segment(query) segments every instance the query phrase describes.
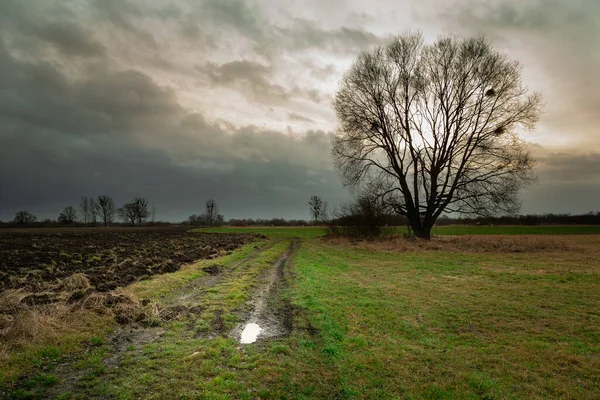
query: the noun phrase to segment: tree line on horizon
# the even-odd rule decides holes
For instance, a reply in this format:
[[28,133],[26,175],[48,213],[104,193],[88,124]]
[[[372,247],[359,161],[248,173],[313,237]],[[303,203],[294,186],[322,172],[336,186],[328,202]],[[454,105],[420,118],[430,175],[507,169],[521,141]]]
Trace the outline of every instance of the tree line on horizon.
[[[436,222],[436,226],[457,225],[582,225],[600,225],[600,211],[592,211],[582,214],[555,213],[533,214],[524,214],[494,217],[454,217],[447,215],[442,215]],[[236,227],[269,226],[278,227],[289,226],[304,227],[318,225],[346,226],[351,224],[355,221],[342,217],[334,217],[316,224],[314,220],[294,219],[287,219],[279,217],[273,218],[243,218],[219,219],[214,226],[232,226]],[[0,221],[0,226],[7,227],[37,227],[65,225],[57,220],[45,219],[39,220],[31,213],[20,211],[19,215],[26,213],[34,219],[24,218],[7,222]],[[185,221],[180,222],[158,221],[144,221],[141,225],[150,226],[170,226],[174,225],[205,226],[200,215],[192,215]],[[378,223],[382,226],[408,226],[408,221],[404,216],[393,214],[383,214]],[[69,226],[90,226],[90,222],[86,225],[75,221]]]
[[99,225],[106,227],[113,225],[117,216],[124,224],[131,226],[140,226],[146,222],[150,217],[154,223],[155,210],[153,206],[151,212],[148,208],[148,200],[142,197],[136,197],[131,201],[117,208],[115,203],[111,196],[104,195],[100,195],[95,197],[82,196],[79,205],[79,214],[76,208],[71,205],[66,206],[60,213],[56,221],[50,219],[46,219],[39,222],[35,215],[27,211],[19,211],[16,213],[12,223],[18,225],[28,225],[37,223],[44,224],[50,224],[56,222],[63,225],[73,225],[77,223],[94,226]]
[[[79,206],[79,212],[71,204],[65,207],[56,220],[46,219],[39,221],[35,215],[27,211],[18,211],[12,221],[6,224],[19,226],[42,225],[50,225],[57,224],[71,226],[77,225],[90,226],[107,226],[117,225],[116,216],[124,224],[129,226],[156,225],[168,225],[172,223],[161,221],[155,222],[155,207],[150,211],[147,199],[143,197],[136,197],[131,201],[117,208],[113,199],[105,194],[94,197],[82,196]],[[215,200],[210,199],[205,202],[205,211],[201,214],[192,214],[184,223],[193,226],[219,226],[225,223],[224,215],[220,214]]]

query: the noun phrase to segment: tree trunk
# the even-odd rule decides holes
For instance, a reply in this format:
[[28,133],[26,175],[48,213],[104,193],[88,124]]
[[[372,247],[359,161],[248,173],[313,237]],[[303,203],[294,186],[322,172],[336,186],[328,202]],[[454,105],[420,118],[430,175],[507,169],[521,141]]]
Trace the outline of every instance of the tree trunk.
[[431,238],[431,227],[427,226],[424,226],[422,229],[422,233],[420,237],[420,238],[428,240],[432,239]]
[[409,218],[410,225],[414,233],[415,237],[428,240],[431,239],[431,226],[427,224],[423,224],[418,217],[414,218],[407,217]]

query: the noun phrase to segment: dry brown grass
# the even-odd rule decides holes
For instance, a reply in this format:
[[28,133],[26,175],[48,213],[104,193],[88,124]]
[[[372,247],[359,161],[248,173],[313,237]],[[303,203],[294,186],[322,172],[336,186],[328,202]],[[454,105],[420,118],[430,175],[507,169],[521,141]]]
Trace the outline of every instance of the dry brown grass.
[[164,320],[177,318],[182,314],[160,308],[155,302],[141,301],[132,294],[124,289],[120,289],[107,293],[93,292],[74,302],[66,301],[71,297],[72,293],[90,288],[89,282],[85,276],[80,273],[66,279],[59,285],[64,291],[51,293],[59,300],[49,304],[35,305],[27,305],[27,299],[40,293],[35,294],[21,290],[6,290],[0,294],[0,342],[4,351],[17,350],[22,347],[37,343],[50,343],[66,334],[84,331],[91,321],[101,319],[100,316],[107,317],[121,323],[126,323],[134,321],[140,322],[157,323]]
[[371,251],[399,252],[422,251],[466,252],[483,253],[489,252],[498,253],[568,252],[581,250],[581,243],[568,236],[546,235],[464,235],[462,236],[444,236],[436,237],[430,240],[409,240],[401,237],[383,238],[379,240],[361,241],[355,241],[343,238],[332,238],[324,239],[327,243],[337,245],[348,245]]
[[[95,319],[112,319],[121,324],[132,322],[155,324],[165,321],[177,319],[191,311],[186,307],[161,307],[154,301],[140,299],[132,292],[122,287],[110,292],[90,292],[91,286],[86,275],[77,273],[63,280],[54,286],[54,292],[33,293],[20,289],[6,290],[0,293],[0,341],[3,353],[10,352],[24,346],[39,343],[49,343],[65,334],[84,331],[91,321]],[[46,297],[54,300],[48,304],[31,305],[31,299]]]
[[11,314],[17,312],[22,306],[22,301],[33,293],[25,291],[22,289],[10,289],[0,293],[0,313],[4,313]]
[[[14,384],[15,380],[31,367],[31,361],[39,351],[48,348],[59,348],[63,351],[72,351],[95,335],[109,332],[115,321],[121,324],[135,321],[150,325],[156,325],[162,322],[177,319],[196,311],[185,306],[162,307],[153,301],[140,299],[127,289],[119,288],[109,293],[93,292],[86,276],[77,273],[54,286],[55,292],[30,293],[21,289],[0,292],[0,384]],[[50,303],[31,305],[31,299],[45,298],[49,296],[54,300]]]
[[82,310],[75,309],[64,303],[57,303],[47,305],[31,307],[22,307],[14,314],[0,314],[0,341],[5,352],[36,344],[46,344],[58,340],[65,334],[82,332],[86,330],[91,320],[98,317]]
[[77,305],[81,309],[93,311],[100,314],[112,316],[118,323],[140,322],[152,324],[173,320],[187,314],[190,310],[186,306],[172,307],[165,307],[159,306],[157,302],[148,300],[139,300],[132,292],[122,288],[120,288],[108,293],[93,293],[81,300]]
[[60,290],[66,292],[73,292],[83,290],[87,290],[92,287],[87,276],[81,273],[75,273],[62,281],[59,285]]

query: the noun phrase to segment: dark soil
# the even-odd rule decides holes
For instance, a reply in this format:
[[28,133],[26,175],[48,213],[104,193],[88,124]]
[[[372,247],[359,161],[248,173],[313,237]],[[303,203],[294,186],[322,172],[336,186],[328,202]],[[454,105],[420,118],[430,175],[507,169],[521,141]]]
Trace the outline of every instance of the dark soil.
[[[146,279],[154,275],[177,271],[184,264],[201,259],[213,258],[219,254],[228,253],[257,238],[250,234],[193,233],[183,229],[170,228],[142,229],[114,229],[30,230],[24,231],[0,230],[0,291],[21,288],[27,291],[36,293],[50,291],[59,284],[60,280],[76,273],[84,273],[92,286],[92,291],[106,292],[142,279]],[[30,302],[41,303],[53,302],[49,297],[39,296]],[[212,274],[219,271],[207,271]]]
[[203,268],[203,271],[209,274],[210,275],[217,275],[221,272],[221,268],[220,266],[215,264],[216,265],[211,265]]

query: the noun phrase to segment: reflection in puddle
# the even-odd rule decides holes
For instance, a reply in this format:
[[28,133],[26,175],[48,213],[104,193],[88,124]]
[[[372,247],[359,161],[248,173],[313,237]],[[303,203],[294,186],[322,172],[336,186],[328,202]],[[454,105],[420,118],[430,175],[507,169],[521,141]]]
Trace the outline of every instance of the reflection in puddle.
[[262,330],[258,324],[252,323],[248,323],[244,328],[241,335],[241,340],[239,341],[243,344],[253,343],[256,341],[259,334]]

